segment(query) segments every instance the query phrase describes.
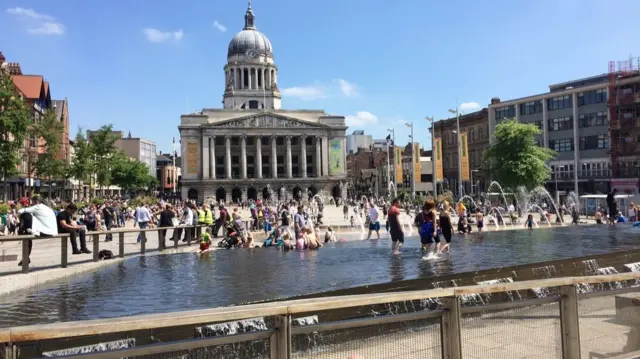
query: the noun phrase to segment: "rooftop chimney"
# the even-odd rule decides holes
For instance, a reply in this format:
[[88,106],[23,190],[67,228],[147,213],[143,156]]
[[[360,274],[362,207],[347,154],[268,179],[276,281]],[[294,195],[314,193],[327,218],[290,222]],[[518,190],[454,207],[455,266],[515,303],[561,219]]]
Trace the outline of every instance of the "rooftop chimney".
[[501,101],[499,97],[495,97],[491,99],[491,104],[497,104],[501,102]]
[[7,64],[9,65],[8,66],[7,69],[10,75],[21,75],[23,74],[19,63],[11,62]]

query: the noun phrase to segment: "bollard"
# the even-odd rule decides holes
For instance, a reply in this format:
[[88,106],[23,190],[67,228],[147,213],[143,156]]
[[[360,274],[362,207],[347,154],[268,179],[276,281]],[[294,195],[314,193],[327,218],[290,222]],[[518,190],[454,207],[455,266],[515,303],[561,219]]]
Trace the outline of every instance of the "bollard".
[[66,237],[61,237],[61,267],[63,268],[67,268],[68,264],[68,242]]
[[99,260],[99,234],[94,234],[92,235],[93,241],[93,261],[96,262]]
[[22,273],[29,273],[29,260],[30,262],[29,255],[29,239],[23,239],[22,242]]
[[124,250],[124,240],[125,234],[124,232],[120,232],[119,235],[119,256],[120,258],[124,258],[125,255]]

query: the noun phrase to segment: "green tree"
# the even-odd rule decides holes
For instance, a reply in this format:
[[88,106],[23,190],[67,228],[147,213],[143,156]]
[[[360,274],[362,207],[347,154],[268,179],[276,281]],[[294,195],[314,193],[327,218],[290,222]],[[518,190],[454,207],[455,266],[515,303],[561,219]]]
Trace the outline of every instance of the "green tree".
[[64,176],[65,166],[65,161],[62,155],[62,138],[64,135],[64,125],[58,118],[54,109],[50,109],[45,112],[44,117],[30,128],[30,133],[36,137],[42,139],[44,143],[43,153],[39,154],[34,164],[38,176],[49,179],[49,189],[48,193],[50,198],[52,195],[52,183],[54,179],[60,179]]
[[100,129],[92,133],[90,140],[90,147],[94,162],[94,172],[96,180],[96,184],[101,188],[108,186],[112,183],[111,173],[112,174],[111,168],[113,164],[118,149],[115,144],[119,138],[113,131],[112,125],[103,125]]
[[530,190],[545,183],[551,176],[550,170],[545,163],[556,156],[555,151],[540,147],[536,143],[535,136],[541,133],[539,128],[533,124],[518,123],[514,120],[509,120],[501,123],[495,128],[495,143],[485,152],[485,165],[493,179],[497,181],[504,187],[514,190],[519,186],[523,186]]
[[2,178],[4,186],[3,196],[6,201],[8,193],[7,188],[7,179],[19,173],[19,166],[22,153],[30,122],[30,114],[24,103],[23,99],[18,93],[9,74],[0,68],[0,175]]
[[94,163],[90,145],[89,144],[82,128],[79,128],[75,138],[73,146],[74,150],[74,154],[69,171],[69,175],[82,183],[90,181],[90,179],[94,172]]
[[110,176],[113,184],[120,187],[127,192],[133,192],[148,191],[150,186],[154,183],[151,179],[155,180],[156,179],[149,174],[150,169],[147,165],[137,160],[130,158],[119,152],[112,157],[112,164]]

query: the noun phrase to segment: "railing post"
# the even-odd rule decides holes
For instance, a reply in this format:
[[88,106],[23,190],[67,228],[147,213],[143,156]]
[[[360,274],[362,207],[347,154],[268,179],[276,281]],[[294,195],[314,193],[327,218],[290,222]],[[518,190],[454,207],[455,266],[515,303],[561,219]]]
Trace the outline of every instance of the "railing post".
[[68,264],[68,242],[66,237],[62,235],[61,240],[61,267],[63,268],[67,268]]
[[174,248],[177,250],[179,246],[179,244],[180,238],[175,239],[175,232],[177,227],[173,227],[172,238],[172,239],[174,243]]
[[560,309],[561,331],[563,355],[563,359],[580,359],[581,355],[580,342],[578,305],[577,292],[575,286],[571,285],[572,286],[564,286],[560,287],[560,293],[561,297],[560,302]]
[[140,233],[142,237],[140,244],[141,244],[140,248],[140,252],[141,254],[145,254],[146,252],[146,232],[143,230],[142,229]]
[[124,240],[125,234],[124,232],[120,232],[119,235],[119,256],[120,258],[124,258],[125,255],[124,250]]
[[99,234],[94,234],[92,235],[93,241],[93,261],[95,262],[99,261]]
[[23,239],[22,242],[22,273],[29,273],[29,260],[30,262],[29,253],[29,239]]
[[159,229],[157,230],[158,242],[158,249],[159,251],[163,251],[165,248],[165,232],[163,229]]
[[192,237],[192,233],[195,231],[194,226],[186,226],[185,229],[185,236],[187,240],[187,245],[189,246],[191,245]]
[[441,337],[442,359],[461,359],[462,357],[460,322],[460,304],[459,297],[456,296],[451,298],[443,298],[442,302],[446,310],[441,319]]
[[292,350],[291,345],[291,334],[290,330],[291,326],[291,319],[289,315],[276,316],[275,325],[276,332],[271,336],[270,343],[270,359],[290,359]]

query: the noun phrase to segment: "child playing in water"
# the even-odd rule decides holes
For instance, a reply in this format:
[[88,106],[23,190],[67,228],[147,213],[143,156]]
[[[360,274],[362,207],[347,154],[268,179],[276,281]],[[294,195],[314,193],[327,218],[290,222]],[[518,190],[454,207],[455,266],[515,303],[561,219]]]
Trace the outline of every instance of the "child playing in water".
[[200,243],[199,254],[210,251],[211,239],[211,231],[212,233],[211,227],[207,227],[205,231],[203,232],[201,238]]
[[327,230],[327,232],[325,234],[325,243],[327,243],[336,242],[336,238],[335,235],[332,230],[332,227],[328,227]]
[[483,228],[483,214],[479,208],[476,211],[476,218],[478,231],[479,233],[482,232]]
[[530,230],[534,229],[533,228],[533,215],[529,214],[526,221],[525,226]]

